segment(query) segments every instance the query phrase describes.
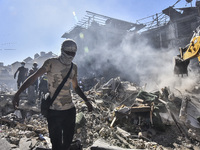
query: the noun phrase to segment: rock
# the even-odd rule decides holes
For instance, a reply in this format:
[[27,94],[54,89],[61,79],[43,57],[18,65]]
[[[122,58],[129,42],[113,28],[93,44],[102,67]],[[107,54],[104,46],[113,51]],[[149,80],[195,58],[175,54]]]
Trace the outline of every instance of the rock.
[[37,134],[35,132],[31,131],[25,131],[24,134],[27,138],[30,138],[35,136]]
[[15,114],[17,118],[22,118],[22,115],[20,110],[15,110],[14,112],[14,116]]
[[0,150],[11,150],[11,146],[9,142],[4,138],[1,138],[0,141]]
[[10,137],[9,140],[10,138],[10,143],[13,144],[18,145],[20,140],[18,137]]
[[200,147],[198,146],[193,146],[193,149],[196,150],[200,150]]
[[113,146],[108,143],[102,139],[99,139],[94,142],[94,143],[90,148],[90,150],[136,150],[134,149],[128,149],[122,148],[115,146]]
[[32,142],[30,138],[27,138],[25,137],[20,139],[19,146],[20,150],[29,150],[31,147]]
[[119,133],[124,137],[129,137],[131,134],[128,132],[124,130],[119,127],[117,127],[117,132]]
[[86,120],[83,113],[82,112],[78,112],[80,113],[76,114],[76,129],[83,127],[85,124]]

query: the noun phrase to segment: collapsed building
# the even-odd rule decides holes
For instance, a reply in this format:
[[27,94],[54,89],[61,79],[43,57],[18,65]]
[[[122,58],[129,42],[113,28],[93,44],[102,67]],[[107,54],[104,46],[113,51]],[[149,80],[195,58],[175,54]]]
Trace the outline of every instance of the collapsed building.
[[[74,140],[80,139],[83,149],[88,150],[111,150],[152,149],[158,150],[163,149],[189,149],[198,150],[200,146],[200,117],[199,94],[200,90],[199,80],[193,79],[195,83],[185,86],[182,90],[179,85],[183,79],[176,78],[176,80],[172,87],[162,86],[156,82],[158,88],[148,91],[147,86],[153,87],[153,83],[139,84],[145,78],[140,77],[146,75],[148,79],[150,73],[154,77],[149,80],[157,78],[161,71],[152,71],[147,69],[151,61],[146,57],[155,57],[142,50],[149,50],[144,47],[150,47],[158,52],[161,58],[160,52],[166,51],[171,48],[176,49],[180,46],[185,46],[189,42],[193,31],[199,23],[198,4],[196,7],[180,8],[176,9],[172,6],[164,10],[160,13],[137,21],[137,23],[133,23],[117,19],[87,11],[87,16],[68,32],[62,35],[63,38],[73,38],[77,43],[79,51],[75,60],[79,67],[79,76],[84,85],[80,85],[92,102],[94,109],[93,113],[88,113],[85,105],[79,96],[73,93],[73,100],[77,108],[76,125]],[[0,122],[0,133],[1,138],[0,143],[0,149],[24,150],[29,149],[38,150],[51,148],[51,144],[48,136],[47,123],[44,117],[40,113],[40,100],[37,98],[35,106],[28,106],[27,95],[20,95],[21,101],[19,110],[14,111],[11,101],[13,95],[5,94],[0,96],[0,111],[1,115]],[[150,22],[142,22],[150,18],[154,20]],[[134,55],[138,55],[139,59],[134,60]],[[154,66],[158,67],[158,63],[154,63]],[[143,75],[139,70],[144,70]],[[136,53],[143,53],[141,56]],[[166,80],[165,77],[160,79]],[[153,53],[150,49],[149,53]],[[157,57],[152,59],[158,59]]]
[[[14,74],[21,65],[21,62],[17,61],[13,63],[10,65],[6,66],[5,67],[3,63],[0,63],[0,94],[2,94],[9,91],[15,91],[17,88],[17,79],[14,79]],[[26,64],[25,66],[29,71],[32,67],[34,62],[36,62],[38,65],[38,67],[41,67],[45,60],[52,57],[56,57],[57,55],[51,52],[45,53],[47,52],[40,52],[40,54],[36,53],[34,56],[34,58],[28,57],[23,60]]]
[[[200,122],[199,101],[198,97],[199,93],[199,84],[194,88],[188,89],[187,96],[181,91],[164,87],[159,91],[147,92],[145,87],[140,87],[128,81],[122,81],[120,77],[111,79],[107,82],[99,81],[95,86],[85,93],[92,103],[94,108],[93,113],[87,112],[87,107],[79,96],[73,93],[73,100],[77,109],[75,134],[74,141],[81,141],[81,147],[85,150],[122,150],[145,149],[159,150],[161,149],[170,150],[174,149],[187,150],[199,150],[200,144]],[[0,134],[1,138],[0,143],[1,143],[0,148],[3,150],[27,150],[31,149],[36,150],[50,150],[51,145],[48,133],[46,118],[43,117],[40,113],[40,101],[37,99],[35,106],[30,106],[25,95],[20,95],[21,100],[19,109],[14,111],[12,106],[11,97],[1,97],[0,106],[2,115],[0,119],[1,126]],[[76,148],[71,150],[77,150]]]
[[[87,11],[85,17],[80,21],[69,31],[63,34],[61,38],[71,38],[77,41],[79,51],[77,53],[77,63],[80,69],[80,76],[82,77],[86,74],[92,76],[103,76],[109,78],[118,76],[118,75],[125,79],[131,80],[137,83],[138,79],[138,74],[133,71],[132,72],[134,79],[128,75],[130,74],[125,74],[126,70],[121,66],[119,70],[119,63],[124,64],[132,64],[132,69],[136,71],[138,65],[138,68],[143,68],[146,66],[145,59],[143,55],[140,56],[143,58],[137,58],[137,62],[132,60],[136,57],[131,58],[133,54],[140,52],[147,56],[150,53],[146,47],[150,47],[154,50],[158,52],[167,51],[173,49],[174,53],[173,55],[179,53],[178,48],[181,47],[185,47],[189,43],[194,31],[199,24],[199,6],[199,1],[197,1],[195,7],[175,8],[175,4],[165,9],[160,13],[144,18],[138,20],[134,23],[114,18],[99,14],[93,12]],[[129,46],[130,52],[128,53],[124,52]],[[120,62],[116,63],[119,57],[121,58]],[[117,55],[122,55],[125,57],[123,58]],[[100,67],[105,63],[104,67]],[[142,49],[147,49],[143,52]],[[84,60],[80,59],[84,57]],[[158,53],[158,57],[160,57]]]
[[13,85],[12,87],[13,80],[14,82],[13,76],[11,72],[12,72],[11,67],[12,66],[7,66],[7,67],[3,65],[5,64],[1,63],[0,64],[0,89],[1,93],[6,92],[10,91],[8,90],[15,87]]

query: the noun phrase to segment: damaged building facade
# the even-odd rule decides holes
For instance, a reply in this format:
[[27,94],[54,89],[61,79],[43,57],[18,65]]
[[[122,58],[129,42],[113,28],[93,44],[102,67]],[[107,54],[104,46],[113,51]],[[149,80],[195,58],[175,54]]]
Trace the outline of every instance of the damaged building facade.
[[[90,99],[95,111],[91,113],[87,112],[87,108],[82,99],[76,93],[72,91],[72,97],[77,109],[75,134],[74,141],[81,141],[81,146],[83,150],[128,150],[141,149],[164,150],[199,150],[200,144],[200,99],[199,101],[200,85],[198,81],[193,85],[188,85],[181,89],[176,88],[176,84],[172,87],[158,87],[150,92],[146,89],[148,85],[152,86],[152,83],[148,83],[142,86],[137,85],[137,81],[141,75],[136,73],[136,69],[146,69],[147,62],[138,66],[138,59],[129,65],[129,59],[135,59],[124,50],[127,50],[135,55],[138,53],[143,53],[142,49],[146,50],[142,43],[150,45],[158,52],[173,47],[177,49],[186,45],[192,36],[192,32],[198,24],[198,7],[193,7],[176,9],[169,7],[161,13],[137,21],[137,23],[132,23],[87,11],[87,16],[68,32],[63,34],[61,38],[72,38],[77,42],[78,48],[77,56],[75,60],[79,67],[79,78],[82,78],[85,83],[79,86],[84,89],[85,95]],[[18,110],[14,110],[12,104],[12,95],[5,94],[0,96],[0,112],[1,116],[0,121],[0,149],[11,150],[50,150],[51,146],[46,119],[40,114],[40,100],[37,99],[34,106],[28,105],[27,95],[20,95],[20,106]],[[143,20],[153,18],[152,22],[144,23]],[[34,60],[28,59],[31,65]],[[36,54],[37,61],[39,62],[39,58]],[[127,72],[127,70],[133,70],[133,72]],[[177,78],[177,83],[181,80]],[[125,54],[122,58],[121,54]],[[183,11],[180,14],[179,10]]]
[[[200,11],[200,6],[198,2],[197,1],[196,6],[196,7],[174,8],[172,6],[165,9],[160,14],[156,14],[155,18],[153,21],[155,25],[156,26],[149,26],[155,29],[150,29],[143,33],[146,36],[153,40],[152,42],[155,47],[158,48],[176,47],[183,47],[189,43],[192,37],[193,33],[193,32],[199,25],[200,21],[199,16],[200,16],[199,9]],[[165,22],[163,21],[167,18],[165,17],[169,17],[169,21]],[[163,23],[163,26],[160,22],[160,19]],[[144,20],[139,20],[142,21]]]
[[[133,80],[129,75],[125,74],[126,70],[124,69],[122,74],[120,70],[124,67],[117,68],[119,67],[116,64],[117,59],[114,58],[116,53],[122,54],[120,53],[126,48],[126,44],[130,46],[131,52],[133,55],[142,49],[144,49],[146,45],[151,46],[152,49],[159,51],[164,49],[166,51],[170,49],[174,49],[175,53],[179,53],[178,47],[185,47],[190,41],[192,37],[194,30],[198,27],[199,23],[199,6],[200,8],[198,0],[195,7],[175,8],[174,5],[162,10],[162,12],[136,21],[136,23],[129,22],[106,16],[92,12],[87,11],[85,17],[74,26],[70,31],[63,34],[61,38],[71,38],[77,41],[78,46],[79,50],[77,54],[80,61],[76,61],[80,68],[81,72],[80,77],[83,77],[85,73],[90,76],[101,76],[108,77],[107,80],[111,77],[121,76],[122,78],[130,80],[137,82],[138,80],[138,74],[133,71],[132,73],[136,80]],[[131,63],[127,60],[131,59],[131,56],[124,56],[121,62],[121,65]],[[131,62],[133,70],[136,70],[139,62]],[[100,67],[99,62],[102,64],[108,64],[103,67]],[[138,68],[143,68],[146,66],[144,64]],[[83,55],[84,60],[80,59]],[[95,57],[96,54],[100,57]],[[100,54],[101,51],[104,55]]]
[[[129,33],[135,33],[145,26],[142,24],[138,24],[125,21],[98,14],[92,12],[86,11],[87,13],[86,17],[81,20],[75,27],[74,26],[70,32],[62,34],[62,38],[70,38],[74,39],[77,43],[79,51],[77,53],[75,60],[80,69],[80,77],[82,77],[86,74],[91,77],[98,75],[97,77],[106,77],[108,81],[108,79],[114,76],[115,77],[120,73],[117,69],[113,64],[114,59],[112,59],[112,53],[117,53],[122,42],[124,37]],[[103,64],[108,64],[103,67],[101,67]],[[80,58],[84,57],[84,61]],[[136,35],[131,38],[136,38]],[[77,62],[76,60],[77,57],[79,60]]]
[[[14,74],[18,68],[19,67],[21,66],[21,62],[17,61],[13,63],[10,65],[6,66],[5,67],[3,63],[0,63],[0,79],[1,93],[5,92],[6,91],[13,91],[17,89],[17,84],[16,86],[17,81],[16,80],[18,79],[14,79]],[[37,62],[39,68],[40,67],[41,67],[45,60],[51,57],[55,57],[58,55],[56,55],[51,52],[46,53],[44,52],[40,52],[40,54],[36,53],[34,56],[34,58],[28,57],[23,60],[26,64],[25,67],[29,69],[31,69],[33,65],[34,62]]]

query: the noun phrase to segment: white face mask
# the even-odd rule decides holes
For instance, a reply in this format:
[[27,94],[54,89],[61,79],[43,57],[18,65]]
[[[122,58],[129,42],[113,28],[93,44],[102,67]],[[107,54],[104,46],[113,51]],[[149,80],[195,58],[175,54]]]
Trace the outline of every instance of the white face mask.
[[65,52],[62,52],[59,58],[61,62],[62,63],[66,65],[71,65],[71,63],[74,57],[66,54]]
[[61,50],[61,56],[60,54],[59,58],[61,62],[62,63],[66,65],[71,65],[71,63],[74,57],[72,54],[72,56],[66,53],[67,52],[71,52],[76,53],[77,49],[77,48],[76,44],[72,44],[70,45],[69,43],[69,46],[66,42],[64,47],[64,45],[62,45]]

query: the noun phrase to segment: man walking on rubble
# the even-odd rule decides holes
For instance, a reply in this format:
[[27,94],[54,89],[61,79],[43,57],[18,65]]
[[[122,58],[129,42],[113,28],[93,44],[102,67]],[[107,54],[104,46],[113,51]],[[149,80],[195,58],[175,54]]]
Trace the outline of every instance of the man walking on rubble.
[[[72,99],[70,88],[70,83],[72,83],[73,88],[78,95],[84,100],[89,112],[93,110],[92,106],[85,95],[80,88],[77,81],[77,68],[76,64],[74,64],[70,75],[67,81],[57,97],[50,108],[47,118],[49,133],[52,145],[52,150],[68,150],[72,141],[74,133],[76,114],[76,110],[74,105]],[[37,78],[41,76],[45,73],[47,73],[48,85],[49,92],[51,97],[52,97],[55,91],[59,84],[67,74],[72,64],[72,61],[76,53],[77,49],[77,44],[72,40],[68,39],[62,43],[61,50],[61,55],[56,58],[51,58],[45,61],[42,67],[38,71],[28,78],[16,93],[13,99],[13,105],[16,109],[19,104],[19,97],[20,93],[33,83]]]
[[[31,84],[28,88],[28,98],[27,96],[28,100],[28,104],[31,105],[35,105],[36,101],[36,97],[35,84]],[[30,68],[28,77],[32,75],[34,72],[34,71],[35,70],[31,69]]]
[[[37,62],[34,62],[33,65],[32,69],[33,71],[34,74],[38,69],[38,65]],[[37,95],[38,93],[38,79],[37,79],[34,84],[35,88],[35,91]]]
[[23,66],[25,66],[25,62],[23,62],[25,61],[21,62],[21,65],[17,70],[14,75],[14,79],[15,79],[17,74],[18,72],[17,86],[19,90],[20,85],[24,82],[27,76],[28,70],[28,69]]
[[39,95],[39,99],[41,99],[43,95],[44,96],[47,92],[48,94],[48,86],[47,77],[45,73],[41,78],[39,84],[39,89],[38,87]]

